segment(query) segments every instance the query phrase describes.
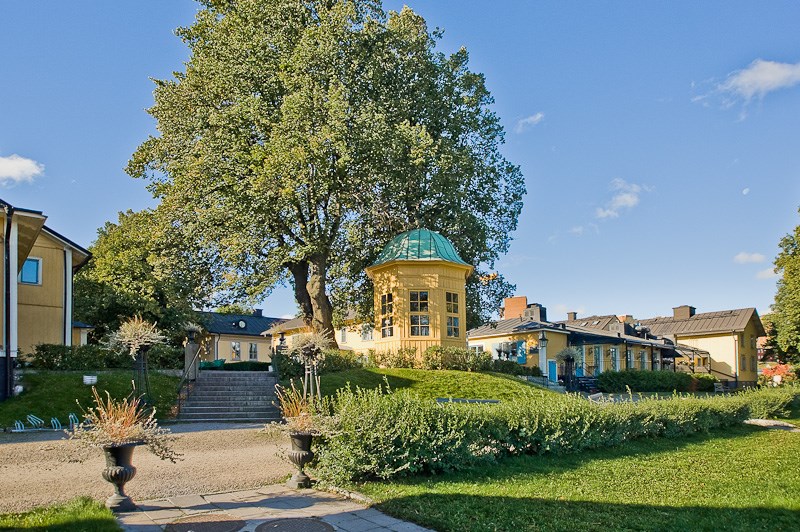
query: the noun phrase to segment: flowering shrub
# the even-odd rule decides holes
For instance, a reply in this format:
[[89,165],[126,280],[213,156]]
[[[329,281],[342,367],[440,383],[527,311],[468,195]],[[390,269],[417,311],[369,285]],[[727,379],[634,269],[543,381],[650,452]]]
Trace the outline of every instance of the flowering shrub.
[[764,367],[759,377],[759,385],[764,386],[770,386],[774,387],[781,386],[797,381],[797,373],[787,364],[776,364],[778,365]]
[[738,424],[749,417],[772,417],[786,414],[792,402],[800,398],[800,387],[752,390],[728,396],[700,397],[676,395],[667,399],[646,399],[636,402],[595,404],[575,395],[558,396],[532,391],[515,400],[492,405],[470,404],[438,404],[406,392],[386,394],[384,390],[341,389],[332,402],[333,417],[330,428],[317,447],[317,475],[335,482],[376,478],[383,479],[419,473],[434,474],[456,470],[481,462],[492,462],[504,456],[524,454],[567,453],[619,444],[633,439],[647,437],[665,437],[672,438]]

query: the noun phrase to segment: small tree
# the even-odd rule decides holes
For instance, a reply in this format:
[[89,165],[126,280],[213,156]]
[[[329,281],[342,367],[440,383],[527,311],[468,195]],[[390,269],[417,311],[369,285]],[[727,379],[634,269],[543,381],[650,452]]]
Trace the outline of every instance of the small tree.
[[150,402],[150,384],[149,380],[147,352],[152,345],[164,343],[165,338],[154,324],[145,320],[140,316],[135,316],[123,322],[118,329],[109,336],[108,342],[109,348],[126,349],[134,361],[134,371],[135,375],[134,388],[142,393],[142,400],[145,404]]
[[320,378],[318,374],[318,368],[319,364],[324,358],[324,349],[330,346],[331,340],[327,336],[317,333],[309,333],[301,336],[293,346],[289,354],[304,365],[305,369],[303,384],[303,399],[314,398],[321,401]]

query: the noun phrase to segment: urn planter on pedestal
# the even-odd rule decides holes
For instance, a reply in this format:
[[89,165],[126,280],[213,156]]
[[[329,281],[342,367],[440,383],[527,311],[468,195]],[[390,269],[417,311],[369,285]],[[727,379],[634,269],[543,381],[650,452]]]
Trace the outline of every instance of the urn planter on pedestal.
[[288,457],[293,464],[298,467],[298,471],[287,481],[287,486],[295,489],[308,488],[312,485],[309,476],[304,473],[304,466],[313,460],[314,454],[311,450],[311,446],[313,435],[308,433],[290,433],[291,442],[292,446],[290,451],[288,451]]
[[124,491],[125,484],[135,477],[136,469],[132,463],[132,457],[137,443],[122,444],[124,445],[106,446],[103,447],[106,460],[106,467],[102,473],[103,478],[114,486],[115,493],[108,498],[105,503],[106,507],[115,512],[123,512],[135,510],[136,506],[128,495]]

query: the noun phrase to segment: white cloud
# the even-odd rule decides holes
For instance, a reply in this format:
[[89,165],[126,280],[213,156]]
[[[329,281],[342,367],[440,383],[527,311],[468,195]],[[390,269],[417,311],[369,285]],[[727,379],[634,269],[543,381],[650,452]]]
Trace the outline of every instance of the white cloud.
[[642,191],[647,189],[637,184],[629,183],[624,180],[616,177],[611,183],[611,189],[616,192],[608,203],[603,207],[596,208],[596,217],[602,219],[619,217],[621,211],[625,209],[630,209],[638,205]]
[[744,188],[742,191],[742,195],[748,195],[750,192],[750,188]]
[[572,234],[580,236],[584,233],[584,227],[582,226],[575,226],[568,231]]
[[771,279],[776,278],[780,275],[773,270],[775,269],[771,267],[757,272],[756,277],[758,279]]
[[521,133],[534,126],[540,123],[544,119],[545,115],[541,112],[534,113],[535,114],[522,119],[518,120],[515,127],[515,133]]
[[44,172],[44,165],[41,164],[31,159],[25,158],[15,154],[8,156],[0,156],[0,186],[5,186],[17,184],[23,182],[32,182],[34,178],[40,175]]
[[767,94],[776,90],[787,88],[800,84],[800,63],[792,64],[756,59],[744,69],[732,72],[718,87],[719,91],[741,99],[746,102],[755,97],[762,98]]
[[764,262],[766,258],[763,254],[757,253],[749,253],[743,251],[734,256],[733,261],[739,264],[756,263],[760,263]]

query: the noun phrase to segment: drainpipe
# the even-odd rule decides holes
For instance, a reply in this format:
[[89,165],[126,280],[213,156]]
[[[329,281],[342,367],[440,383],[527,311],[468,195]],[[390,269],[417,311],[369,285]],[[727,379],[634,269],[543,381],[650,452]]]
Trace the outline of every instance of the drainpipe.
[[738,389],[739,373],[740,368],[739,367],[739,341],[736,332],[732,330],[732,335],[734,343],[734,364],[735,372],[734,370],[735,380],[735,388]]
[[7,204],[4,208],[6,219],[6,223],[4,243],[4,301],[3,305],[4,313],[4,353],[2,387],[0,387],[0,399],[5,399],[11,397],[13,390],[13,366],[11,363],[11,347],[10,343],[11,331],[11,307],[10,303],[11,299],[11,290],[10,267],[11,258],[10,247],[10,238],[14,208]]

